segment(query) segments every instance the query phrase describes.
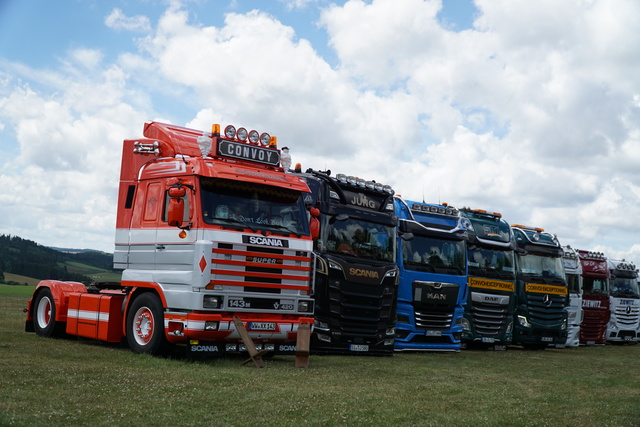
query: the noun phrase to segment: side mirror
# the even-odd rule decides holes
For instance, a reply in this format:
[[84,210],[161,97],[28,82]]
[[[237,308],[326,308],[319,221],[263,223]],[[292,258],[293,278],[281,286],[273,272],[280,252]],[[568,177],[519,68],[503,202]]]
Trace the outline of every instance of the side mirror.
[[309,223],[311,237],[314,241],[318,239],[320,234],[320,222],[318,218],[320,214],[320,212],[318,208],[313,207],[309,209],[311,216]]
[[183,198],[186,194],[186,191],[184,187],[171,187],[168,192],[168,196],[170,197],[167,215],[168,219],[168,223],[170,226],[181,227],[183,222],[184,215],[185,209]]
[[404,233],[400,233],[402,240],[409,241],[414,239],[414,234],[410,232],[406,232]]

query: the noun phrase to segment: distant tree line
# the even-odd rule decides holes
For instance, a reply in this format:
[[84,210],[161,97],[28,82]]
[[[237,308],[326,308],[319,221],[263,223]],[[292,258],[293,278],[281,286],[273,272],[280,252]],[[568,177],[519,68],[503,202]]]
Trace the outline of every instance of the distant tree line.
[[47,279],[66,281],[75,281],[87,283],[93,281],[90,277],[69,270],[65,263],[73,261],[108,270],[112,269],[113,255],[95,251],[88,251],[72,254],[63,252],[43,246],[32,241],[9,235],[0,235],[0,280],[4,280],[4,273],[17,274],[42,280]]

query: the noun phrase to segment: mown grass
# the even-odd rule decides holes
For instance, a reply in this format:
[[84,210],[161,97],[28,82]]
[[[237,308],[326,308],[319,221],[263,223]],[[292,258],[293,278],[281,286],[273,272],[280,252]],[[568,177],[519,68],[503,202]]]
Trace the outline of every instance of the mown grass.
[[385,358],[328,356],[311,356],[308,369],[295,369],[293,356],[276,357],[266,362],[264,370],[241,364],[242,358],[191,360],[178,356],[159,358],[136,355],[122,347],[73,338],[47,339],[24,332],[24,312],[29,295],[7,295],[5,286],[0,289],[0,425],[292,425],[448,425],[525,426],[558,425],[567,426],[636,425],[640,424],[640,346],[613,346],[527,352],[514,347],[505,352],[464,351],[458,354],[399,354]]

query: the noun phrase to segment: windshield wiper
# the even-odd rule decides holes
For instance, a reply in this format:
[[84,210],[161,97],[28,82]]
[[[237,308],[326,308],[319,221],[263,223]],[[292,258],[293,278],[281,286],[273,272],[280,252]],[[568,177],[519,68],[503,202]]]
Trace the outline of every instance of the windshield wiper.
[[281,225],[276,224],[272,224],[268,226],[274,228],[281,230],[284,230],[296,236],[297,237],[301,237],[301,235],[294,230],[291,229],[291,228]]
[[245,228],[247,228],[253,231],[253,232],[257,232],[258,230],[254,228],[254,227],[247,223],[233,218],[227,218],[223,219],[219,218],[215,218],[215,219],[226,222],[230,222],[235,223],[241,225]]

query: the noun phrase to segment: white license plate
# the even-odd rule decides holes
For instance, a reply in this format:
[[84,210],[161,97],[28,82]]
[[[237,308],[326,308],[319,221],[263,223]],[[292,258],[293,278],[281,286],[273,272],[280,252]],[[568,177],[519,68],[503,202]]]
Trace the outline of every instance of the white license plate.
[[442,334],[442,332],[440,331],[427,331],[426,334],[428,336],[441,336]]
[[365,352],[369,351],[369,346],[367,345],[359,345],[353,344],[349,346],[349,350],[352,351],[361,352]]
[[482,340],[483,343],[494,343],[495,341],[495,339],[490,337],[483,337]]
[[276,323],[274,322],[250,322],[248,326],[249,326],[248,330],[257,331],[272,331],[276,330]]
[[551,337],[542,337],[541,340],[543,342],[552,342],[553,340],[553,338]]

